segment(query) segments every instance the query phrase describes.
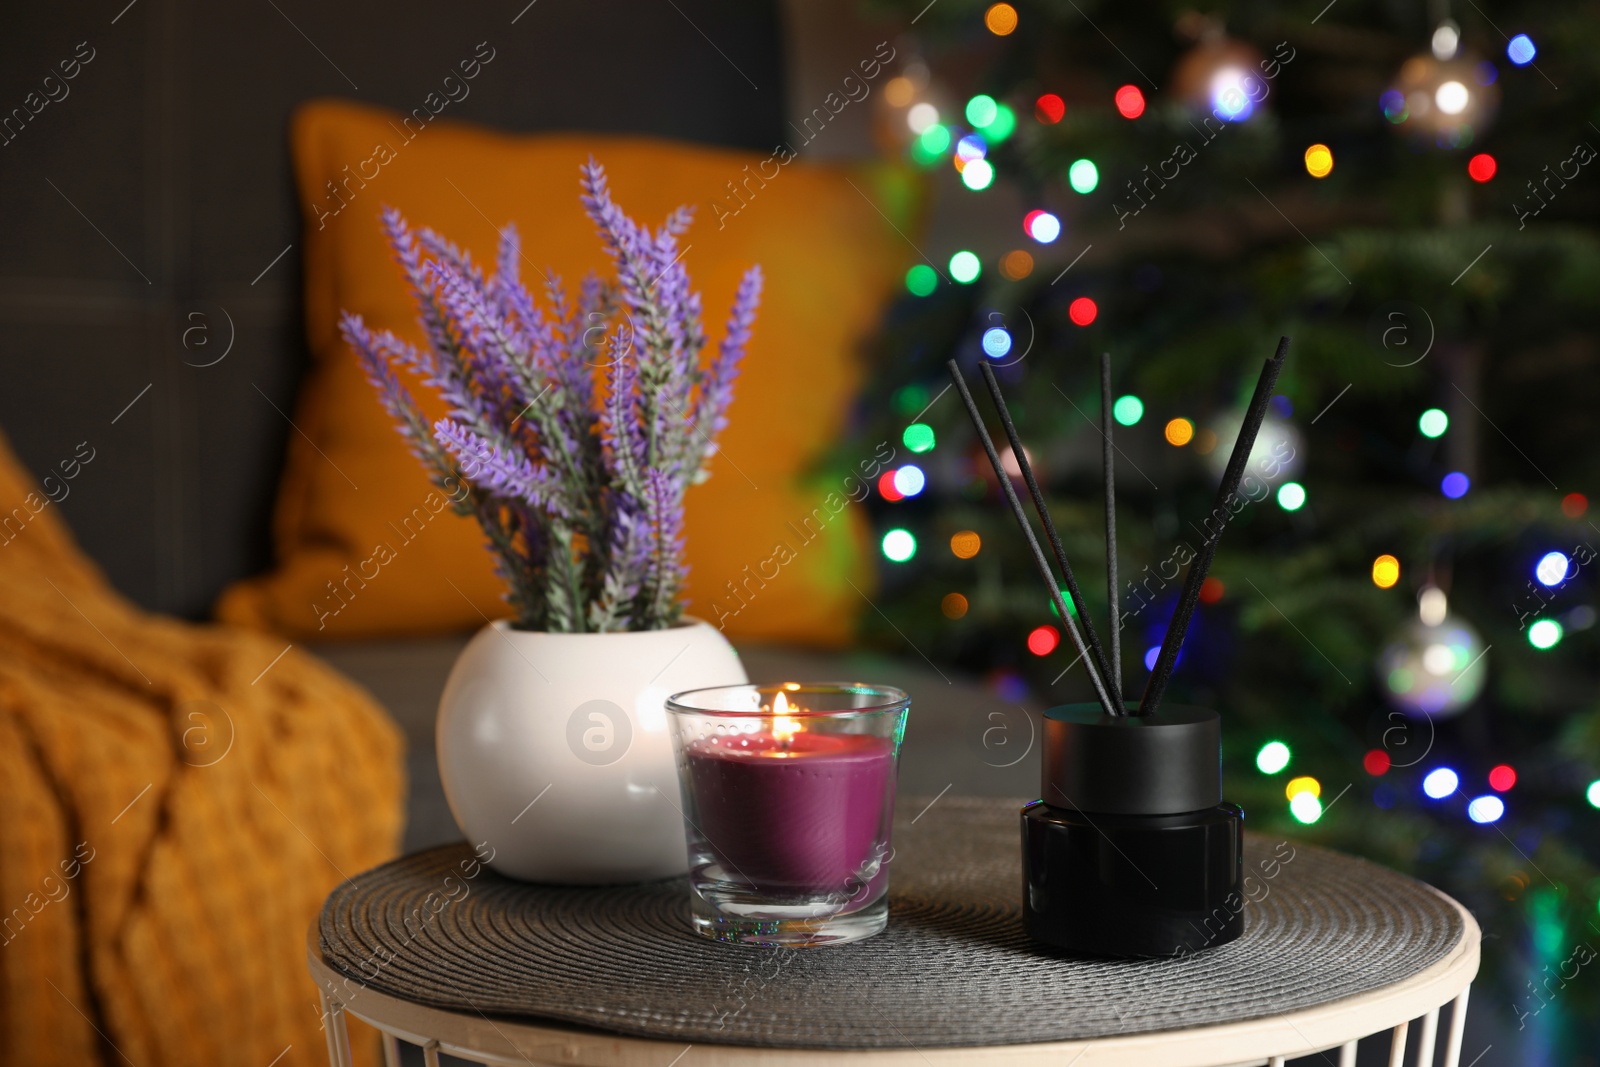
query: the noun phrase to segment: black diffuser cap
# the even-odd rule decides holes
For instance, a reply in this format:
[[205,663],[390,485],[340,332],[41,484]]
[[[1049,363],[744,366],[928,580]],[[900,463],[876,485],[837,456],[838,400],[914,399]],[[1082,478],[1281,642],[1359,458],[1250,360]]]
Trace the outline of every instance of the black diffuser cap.
[[1152,715],[1107,716],[1098,703],[1057,706],[1045,711],[1041,799],[1050,806],[1095,813],[1138,815],[1171,815],[1213,807],[1221,802],[1220,719],[1215,711],[1187,706],[1163,705]]

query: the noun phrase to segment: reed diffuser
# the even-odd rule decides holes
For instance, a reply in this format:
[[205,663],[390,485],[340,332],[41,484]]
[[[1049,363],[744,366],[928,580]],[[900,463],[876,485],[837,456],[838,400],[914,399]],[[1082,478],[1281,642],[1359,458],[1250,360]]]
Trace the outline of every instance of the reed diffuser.
[[1110,374],[1109,357],[1102,357],[1100,371],[1110,637],[1108,654],[1096,631],[993,370],[984,363],[982,373],[1076,615],[1081,631],[957,364],[951,359],[948,369],[1069,638],[1083,660],[1098,701],[1054,707],[1046,711],[1040,798],[1022,809],[1025,927],[1033,938],[1053,947],[1087,955],[1138,957],[1180,955],[1226,944],[1243,934],[1243,809],[1221,799],[1220,717],[1211,709],[1162,704],[1167,685],[1254,445],[1290,342],[1285,336],[1264,366],[1216,496],[1205,541],[1192,562],[1151,676],[1137,705],[1124,698],[1121,674]]

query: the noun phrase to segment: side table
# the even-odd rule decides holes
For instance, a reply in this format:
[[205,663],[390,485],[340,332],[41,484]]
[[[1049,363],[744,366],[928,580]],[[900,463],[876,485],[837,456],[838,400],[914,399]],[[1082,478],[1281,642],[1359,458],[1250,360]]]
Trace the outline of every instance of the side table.
[[1292,841],[1247,838],[1243,938],[1189,957],[1133,961],[1075,959],[1039,950],[1020,930],[1019,803],[947,797],[915,820],[896,821],[889,929],[854,945],[810,950],[768,950],[712,944],[689,931],[687,888],[681,880],[593,889],[528,886],[497,876],[464,844],[422,852],[369,871],[332,893],[308,939],[309,969],[321,992],[333,1067],[351,1064],[345,1017],[354,1015],[383,1032],[387,1062],[398,1065],[399,1041],[420,1045],[430,1066],[442,1052],[486,1064],[595,1067],[940,1067],[986,1063],[1014,1067],[1243,1067],[1339,1049],[1339,1067],[1354,1067],[1357,1039],[1390,1030],[1392,1067],[1399,1067],[1415,1020],[1420,1065],[1434,1065],[1441,1009],[1450,1004],[1443,1063],[1458,1067],[1468,994],[1479,960],[1480,929],[1465,908],[1429,886],[1367,862]]

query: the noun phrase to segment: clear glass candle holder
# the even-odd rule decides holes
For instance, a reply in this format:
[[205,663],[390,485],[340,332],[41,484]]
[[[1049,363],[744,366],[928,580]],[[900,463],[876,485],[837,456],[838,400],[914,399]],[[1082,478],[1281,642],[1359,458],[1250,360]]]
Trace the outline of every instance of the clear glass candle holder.
[[893,687],[846,683],[719,686],[676,694],[668,699],[688,843],[693,924],[698,933],[717,941],[796,947],[848,942],[875,934],[886,926],[890,837],[898,757],[910,697]]

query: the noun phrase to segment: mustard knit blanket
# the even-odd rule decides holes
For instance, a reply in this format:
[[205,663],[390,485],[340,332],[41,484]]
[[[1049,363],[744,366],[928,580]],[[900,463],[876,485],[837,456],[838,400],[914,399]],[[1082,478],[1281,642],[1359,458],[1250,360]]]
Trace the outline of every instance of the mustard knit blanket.
[[87,443],[36,486],[0,439],[0,981],[0,1045],[8,1062],[33,1065],[309,1065],[327,1063],[318,998],[305,966],[306,933],[326,894],[340,881],[394,855],[403,816],[401,737],[365,692],[282,639],[144,614],[113,591],[72,542],[53,502],[68,474],[93,476],[93,447]]

